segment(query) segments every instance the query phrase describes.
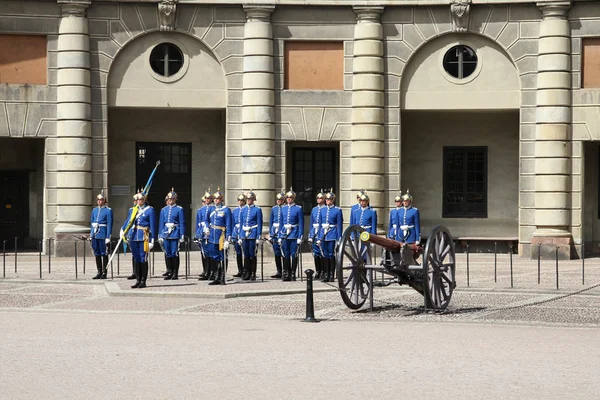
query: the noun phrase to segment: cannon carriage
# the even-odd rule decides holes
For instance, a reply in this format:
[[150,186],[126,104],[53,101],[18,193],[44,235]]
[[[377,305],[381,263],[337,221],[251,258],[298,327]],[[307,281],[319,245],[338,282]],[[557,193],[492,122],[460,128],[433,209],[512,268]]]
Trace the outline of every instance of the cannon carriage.
[[[336,253],[336,271],[338,284],[343,302],[351,309],[360,309],[369,298],[371,310],[373,303],[374,273],[382,273],[388,277],[388,284],[396,283],[409,286],[423,295],[425,309],[444,310],[450,302],[453,291],[456,286],[455,273],[456,268],[454,242],[448,229],[439,225],[433,228],[427,239],[425,247],[400,242],[368,233],[361,226],[353,225],[345,230]],[[374,245],[380,246],[382,251],[379,263],[374,262]],[[422,262],[418,262],[420,254]]]

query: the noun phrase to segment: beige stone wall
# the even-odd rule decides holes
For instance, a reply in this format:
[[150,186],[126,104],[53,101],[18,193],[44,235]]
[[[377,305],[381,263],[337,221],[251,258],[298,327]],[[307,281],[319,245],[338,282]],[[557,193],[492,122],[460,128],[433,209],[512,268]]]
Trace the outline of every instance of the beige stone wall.
[[[123,185],[130,186],[132,191],[129,195],[115,196],[109,192],[109,202],[115,214],[115,225],[122,223],[131,204],[131,200],[136,181],[136,142],[175,142],[192,143],[192,174],[191,178],[192,214],[195,219],[195,212],[201,205],[201,198],[210,184],[215,191],[217,185],[222,185],[225,179],[225,132],[223,111],[213,110],[128,109],[123,108],[110,108],[109,113],[108,136],[108,162],[110,166],[108,176],[108,188],[114,185]],[[155,208],[161,209],[163,205],[162,198],[158,199],[150,199]],[[113,235],[118,236],[119,226],[114,226]],[[165,193],[170,188],[165,188]]]
[[[449,228],[453,236],[477,236],[516,237],[518,233],[519,205],[519,117],[517,111],[492,112],[402,112],[403,125],[401,178],[404,191],[408,188],[415,199],[414,204],[421,212],[422,232],[425,236],[436,224],[441,224]],[[442,218],[443,190],[443,146],[488,146],[488,217],[471,219],[461,218]],[[386,223],[390,217],[386,213]]]

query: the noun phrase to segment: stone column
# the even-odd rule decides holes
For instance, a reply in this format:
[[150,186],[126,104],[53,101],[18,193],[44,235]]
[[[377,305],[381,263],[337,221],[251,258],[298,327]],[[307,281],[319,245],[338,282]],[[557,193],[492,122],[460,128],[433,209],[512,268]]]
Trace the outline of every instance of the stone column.
[[91,171],[91,108],[90,67],[88,21],[85,14],[86,10],[91,4],[91,0],[58,0],[62,15],[59,28],[57,66],[57,154],[56,169],[57,181],[56,185],[57,219],[58,224],[55,229],[56,239],[56,255],[73,254],[72,234],[89,233],[89,217],[93,201]]
[[538,244],[542,244],[542,257],[547,258],[555,258],[556,247],[559,247],[559,256],[563,259],[569,259],[571,254],[572,236],[569,230],[571,222],[571,99],[570,24],[566,16],[571,5],[570,1],[551,1],[536,3],[542,12],[543,19],[540,24],[538,61],[535,158],[535,220],[536,228],[531,241],[532,247],[531,255],[536,259],[539,249]]
[[244,5],[244,9],[247,15],[247,21],[244,28],[243,96],[242,121],[242,185],[244,190],[253,190],[257,196],[257,202],[262,205],[271,205],[274,200],[275,178],[275,150],[274,111],[273,37],[270,16],[274,9],[273,5]]
[[383,30],[380,20],[384,7],[357,6],[353,8],[357,16],[357,22],[354,31],[353,86],[352,105],[351,152],[351,174],[352,204],[354,204],[355,194],[359,189],[366,189],[371,199],[371,204],[378,209],[380,215],[385,206],[383,202],[384,184],[384,73],[383,46]]

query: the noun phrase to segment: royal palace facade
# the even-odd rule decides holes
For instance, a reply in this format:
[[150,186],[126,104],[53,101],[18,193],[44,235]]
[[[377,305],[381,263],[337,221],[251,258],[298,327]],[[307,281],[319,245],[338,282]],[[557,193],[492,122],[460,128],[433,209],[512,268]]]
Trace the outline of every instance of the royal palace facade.
[[558,245],[562,258],[579,256],[583,242],[588,252],[599,249],[600,57],[600,1],[402,0],[274,0],[270,1],[196,0],[1,0],[0,11],[0,239],[23,238],[24,244],[52,237],[58,255],[72,251],[72,236],[89,232],[89,218],[96,194],[105,189],[115,217],[114,237],[138,188],[143,185],[157,160],[162,160],[148,200],[160,209],[165,194],[174,186],[189,219],[201,205],[201,196],[209,187],[222,189],[230,206],[242,190],[253,190],[266,213],[279,189],[293,187],[306,214],[310,212],[317,189],[333,187],[346,217],[358,189],[366,189],[379,213],[382,232],[395,196],[409,189],[421,214],[424,237],[437,223],[447,226],[454,236],[494,240],[515,238],[521,256],[534,256],[539,243]]

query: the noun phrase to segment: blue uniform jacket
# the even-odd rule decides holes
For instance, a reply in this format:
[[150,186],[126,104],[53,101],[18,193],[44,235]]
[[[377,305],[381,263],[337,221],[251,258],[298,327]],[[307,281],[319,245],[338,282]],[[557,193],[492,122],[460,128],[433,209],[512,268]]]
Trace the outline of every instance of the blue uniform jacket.
[[304,214],[301,206],[294,204],[291,205],[287,204],[282,207],[282,218],[283,226],[280,226],[280,232],[279,237],[283,239],[302,239],[304,230]]
[[341,209],[336,206],[326,206],[321,208],[320,213],[321,223],[319,235],[319,239],[323,241],[336,241],[341,238],[343,226],[343,217]]
[[278,238],[280,232],[280,228],[282,228],[282,206],[277,205],[271,208],[270,219],[269,227],[270,225],[269,234],[271,238]]
[[104,206],[105,207],[97,207],[93,209],[90,220],[91,229],[90,234],[90,238],[95,239],[105,239],[110,238],[112,230],[113,220],[113,216],[112,209],[108,207]]
[[242,224],[239,238],[244,239],[259,239],[262,233],[263,217],[262,209],[254,204],[252,205],[248,205],[240,211],[240,219]]
[[311,215],[310,222],[311,226],[309,236],[310,237],[314,239],[318,238],[321,220],[320,214],[320,210],[324,207],[326,206],[323,205],[316,205],[311,211]]
[[224,240],[229,240],[231,236],[232,226],[232,215],[231,210],[223,205],[217,208],[216,206],[212,205],[208,208],[206,223],[210,230],[208,238],[209,243],[218,244],[222,235],[224,235]]
[[377,212],[373,209],[369,207],[364,208],[360,207],[355,210],[351,216],[351,225],[355,224],[360,226],[368,232],[373,234],[377,234]]
[[[397,210],[396,217],[397,231],[396,240],[408,243],[420,242],[421,237],[420,222],[420,217],[418,209],[411,206],[412,207],[406,208],[402,207]],[[405,232],[408,232],[407,237]]]
[[[154,208],[150,206],[146,205],[138,211],[132,226],[127,235],[129,241],[145,241],[145,232],[148,231],[148,241],[153,243],[157,233],[156,224],[156,218]],[[131,208],[127,217],[125,226],[130,219],[133,208]]]
[[[164,239],[179,239],[184,237],[185,233],[185,220],[183,208],[180,206],[176,205],[174,206],[166,206],[160,211],[159,224],[160,230],[158,236]],[[173,224],[172,226],[167,224]]]
[[209,205],[205,205],[198,209],[196,216],[196,225],[195,236],[198,240],[205,237],[204,232],[204,228],[208,228],[207,222],[208,218],[207,214],[208,214]]
[[243,209],[247,206],[246,205],[242,206],[238,206],[238,207],[233,209],[232,212],[232,218],[233,222],[232,231],[231,237],[237,240],[240,236],[240,232],[242,227],[242,223],[240,219],[242,209]]

